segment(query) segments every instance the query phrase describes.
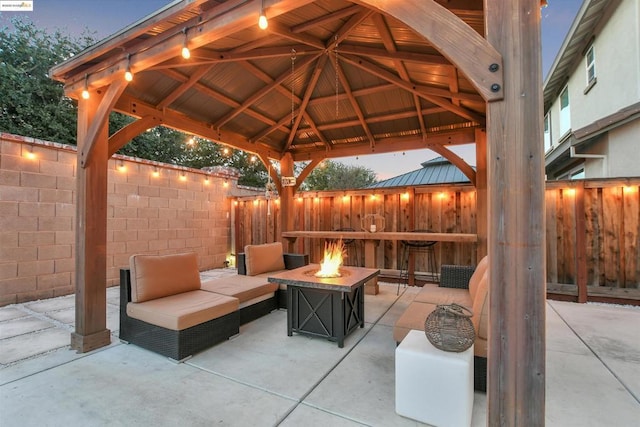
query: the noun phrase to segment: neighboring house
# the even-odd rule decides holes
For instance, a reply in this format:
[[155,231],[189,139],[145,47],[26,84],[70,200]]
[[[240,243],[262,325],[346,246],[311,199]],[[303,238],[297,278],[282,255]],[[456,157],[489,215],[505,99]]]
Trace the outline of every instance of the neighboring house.
[[554,62],[544,85],[544,143],[547,180],[640,176],[640,0],[585,0]]
[[394,177],[379,182],[366,188],[385,188],[414,186],[440,184],[469,183],[470,181],[459,169],[443,157],[436,157],[434,159],[421,163],[422,168]]

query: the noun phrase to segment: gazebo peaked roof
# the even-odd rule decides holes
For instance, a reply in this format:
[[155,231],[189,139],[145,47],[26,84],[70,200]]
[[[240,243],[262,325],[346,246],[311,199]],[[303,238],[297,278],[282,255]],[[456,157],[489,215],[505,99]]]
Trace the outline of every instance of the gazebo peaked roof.
[[[296,161],[432,147],[442,154],[444,145],[475,142],[474,128],[485,126],[485,101],[468,78],[431,43],[407,25],[383,12],[355,2],[340,0],[293,0],[264,3],[269,25],[265,31],[257,27],[260,1],[201,1],[177,1],[52,69],[53,78],[65,82],[68,94],[77,97],[86,84],[90,92],[122,76],[128,66],[135,76],[114,105],[114,109],[145,120],[135,126],[164,124],[220,142],[276,159],[288,151]],[[482,1],[453,1],[447,5],[465,26],[469,43],[484,33]],[[186,42],[192,57],[184,60],[178,51]],[[117,138],[113,145],[121,146],[131,138]],[[232,27],[225,21],[236,20]]]
[[[76,329],[71,338],[72,348],[85,352],[110,343],[110,332],[106,327],[107,166],[109,157],[139,133],[158,125],[165,125],[258,154],[265,165],[272,158],[280,161],[280,176],[293,177],[294,162],[311,160],[297,180],[298,185],[323,158],[429,148],[453,162],[477,188],[477,247],[479,256],[489,253],[490,305],[488,425],[540,425],[544,423],[545,361],[544,174],[541,116],[542,109],[539,0],[482,0],[180,0],[50,70],[52,77],[64,83],[66,94],[78,100],[78,145],[76,239]],[[292,230],[295,187],[283,186],[271,167],[280,196],[280,231]],[[448,145],[476,142],[477,171],[448,149]],[[109,137],[108,115],[114,109],[139,119]],[[258,29],[258,16],[263,6],[270,23],[267,30]],[[185,42],[192,54],[190,60],[180,57]],[[130,82],[124,79],[127,70],[135,74]]]
[[411,171],[373,184],[367,188],[385,188],[415,186],[424,185],[466,183],[470,182],[469,178],[462,173],[459,168],[443,157],[441,156],[421,163],[422,168]]

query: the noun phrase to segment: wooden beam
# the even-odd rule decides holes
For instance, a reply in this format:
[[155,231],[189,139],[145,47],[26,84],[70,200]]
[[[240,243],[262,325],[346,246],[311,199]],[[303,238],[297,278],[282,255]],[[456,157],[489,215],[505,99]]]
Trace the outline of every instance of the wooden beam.
[[142,132],[162,124],[162,121],[158,116],[144,116],[140,119],[126,125],[113,134],[108,140],[108,157],[112,156],[121,148]]
[[304,168],[301,172],[297,178],[296,183],[295,190],[296,192],[304,181],[309,175],[317,166],[319,164],[326,158],[322,157],[317,157],[309,162]]
[[223,63],[247,61],[251,60],[287,57],[291,56],[291,48],[295,49],[297,56],[302,56],[320,53],[321,50],[309,47],[308,45],[297,44],[295,45],[258,48],[247,51],[236,51],[226,52],[214,51],[202,48],[192,53],[191,58],[189,62],[184,61],[181,56],[149,68],[148,70],[160,70],[170,68],[190,67]]
[[320,50],[323,50],[325,46],[322,40],[304,34],[296,33],[292,32],[289,28],[277,22],[271,22],[267,30],[271,33],[276,34],[284,38],[313,47]]
[[115,110],[134,117],[140,118],[146,116],[154,116],[161,120],[164,126],[191,133],[195,135],[224,145],[231,146],[250,153],[261,154],[266,157],[277,159],[281,157],[279,152],[275,151],[266,144],[252,143],[247,140],[244,136],[230,131],[225,131],[221,133],[214,129],[210,124],[198,121],[167,108],[163,110],[159,110],[154,107],[128,95],[122,95],[114,107]]
[[[168,30],[165,34],[147,39],[139,44],[132,46],[129,51],[96,64],[88,70],[84,70],[76,76],[67,79],[65,91],[71,95],[78,94],[83,90],[85,81],[84,74],[89,73],[88,84],[93,87],[101,87],[116,79],[121,79],[128,64],[134,73],[140,72],[172,58],[179,56],[185,38],[181,30],[185,27],[198,27],[196,35],[190,38],[189,43],[192,49],[196,49],[220,39],[231,35],[249,27],[256,25],[256,18],[260,11],[260,2],[248,2],[233,0],[221,4],[180,25],[174,32]],[[273,18],[301,7],[312,2],[314,0],[271,0],[269,7],[269,16]]]
[[294,33],[299,33],[324,25],[328,24],[336,20],[341,19],[354,14],[362,10],[362,7],[358,5],[353,5],[339,10],[320,17],[295,26],[290,29]]
[[200,67],[188,77],[188,80],[184,82],[175,89],[159,103],[158,103],[155,108],[162,109],[169,106],[178,98],[188,90],[198,83],[200,79],[212,69],[215,65],[208,65]]
[[[107,188],[108,146],[107,142],[108,130],[107,126],[108,114],[101,113],[103,104],[108,104],[109,93],[92,93],[90,99],[80,99],[78,105],[78,122],[77,129],[78,141],[75,200],[76,204],[75,233],[75,320],[74,331],[71,335],[71,349],[84,353],[108,345],[110,341],[110,332],[106,326],[106,282],[107,270],[106,266],[107,248]],[[91,143],[91,156],[84,156],[80,153],[89,152],[87,145]],[[93,128],[95,133],[89,138]],[[95,125],[96,120],[102,124]]]
[[[201,83],[195,83],[194,88],[199,92],[232,107],[236,108],[240,107],[240,103],[208,87]],[[246,109],[246,114],[251,116],[262,122],[266,123],[267,125],[271,125],[275,124],[275,121],[252,109]],[[162,70],[161,72],[177,81],[185,82],[190,78],[174,70]],[[287,132],[288,128],[286,128]]]
[[[279,75],[272,83],[265,86],[244,101],[240,106],[217,121],[213,126],[216,128],[220,128],[229,121],[247,109],[256,102],[273,90],[277,86],[283,83],[286,79],[291,77],[291,71],[287,70]],[[321,54],[314,55],[305,58],[296,65],[299,71],[309,65],[318,58]]]
[[341,27],[335,32],[333,37],[332,37],[327,40],[326,47],[327,50],[332,50],[348,37],[352,31],[373,13],[373,10],[365,9],[360,12],[354,15]]
[[397,60],[416,63],[442,66],[443,65],[448,66],[453,68],[452,64],[444,57],[439,55],[423,53],[398,51],[390,52],[388,50],[372,47],[356,45],[344,44],[339,47],[340,53],[350,54],[367,57],[370,57],[382,59]]
[[[397,52],[397,47],[390,31],[384,18],[381,14],[373,14],[372,19],[380,35],[386,50],[390,53],[394,53]],[[426,136],[426,128],[423,115],[421,113],[421,103],[419,97],[415,94],[413,94],[414,103],[422,135]],[[411,82],[411,79],[404,63],[398,59],[394,59],[393,62],[401,78],[406,82]]]
[[[446,7],[433,0],[422,0],[418,2],[373,0],[359,0],[359,3],[379,10],[399,20],[427,39],[433,46],[459,68],[486,101],[493,101],[502,99],[504,95],[503,90],[504,83],[502,57],[498,51],[486,40],[482,36]],[[530,11],[539,15],[539,11]]]
[[375,139],[367,123],[364,115],[356,99],[352,94],[349,82],[345,75],[341,65],[339,63],[336,57],[336,71],[338,74],[339,80],[346,95],[359,120],[360,124],[364,131],[369,142],[370,147],[373,149],[375,146]]
[[315,89],[319,78],[324,68],[327,59],[327,55],[322,55],[317,62],[314,70],[310,79],[306,84],[305,92],[299,109],[300,113],[295,118],[287,141],[283,149],[283,153],[287,151],[291,145],[296,135],[296,132],[306,111],[309,100]]
[[466,161],[450,150],[443,145],[433,144],[427,144],[427,148],[428,148],[444,157],[451,162],[454,166],[458,167],[461,171],[470,181],[472,185],[476,186],[476,172]]
[[[396,120],[406,118],[412,118],[416,117],[416,112],[412,110],[403,112],[367,117],[367,123],[377,123]],[[352,120],[342,121],[320,125],[318,127],[319,130],[325,130],[345,128],[359,125],[360,121],[356,119]],[[445,112],[446,110],[440,107],[434,107],[422,109],[420,113],[423,115],[435,114]],[[306,128],[298,129],[299,134],[300,133],[308,130]]]
[[[319,158],[320,157],[333,158],[404,151],[427,148],[427,144],[421,135],[414,137],[389,138],[376,141],[375,149],[371,149],[370,145],[365,143],[334,144],[332,150],[319,152],[314,150],[293,147],[292,153],[295,161],[306,161]],[[456,131],[430,135],[428,140],[430,144],[452,145],[461,144],[468,144],[474,141],[474,128],[466,128]]]
[[378,77],[388,81],[403,89],[419,96],[464,118],[483,124],[486,121],[484,117],[477,113],[462,107],[456,106],[447,99],[437,96],[428,95],[419,90],[411,83],[403,81],[392,73],[362,58],[356,57],[349,55],[342,55],[341,58],[353,65],[366,71]]
[[488,230],[488,204],[487,181],[487,138],[486,131],[482,129],[475,129],[476,156],[476,232],[478,236],[478,242],[476,246],[477,254],[476,258],[478,262],[487,254]]
[[[545,422],[545,308],[546,304],[545,213],[544,153],[541,147],[543,136],[542,113],[543,109],[540,40],[540,0],[494,0],[485,2],[485,25],[488,41],[504,59],[503,100],[487,103],[488,175],[489,213],[488,218],[489,292],[488,385],[487,395],[488,415],[487,425],[528,426],[542,426]],[[478,69],[486,68],[484,59],[479,55],[476,65]]]
[[[82,145],[78,144],[79,164],[83,167],[90,162],[90,158],[93,153],[94,148],[106,127],[108,133],[108,117],[117,99],[124,91],[127,85],[127,81],[121,80],[115,82],[107,88],[104,96],[100,96],[100,103],[95,113],[95,117],[90,121],[89,129],[83,136],[84,140]],[[94,92],[93,96],[99,96],[99,93]]]

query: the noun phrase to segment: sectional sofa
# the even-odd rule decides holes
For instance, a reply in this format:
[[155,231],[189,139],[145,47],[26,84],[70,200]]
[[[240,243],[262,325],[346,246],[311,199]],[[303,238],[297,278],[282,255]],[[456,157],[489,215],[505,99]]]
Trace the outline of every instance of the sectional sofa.
[[308,264],[308,256],[299,254],[284,254],[280,242],[270,244],[245,246],[245,253],[238,254],[238,274],[227,277],[207,280],[201,283],[196,252],[166,255],[133,255],[130,259],[130,268],[120,270],[120,339],[158,353],[178,361],[238,334],[240,325],[256,319],[278,308],[286,307],[286,301],[277,285],[268,282],[267,277],[283,270],[295,268]]

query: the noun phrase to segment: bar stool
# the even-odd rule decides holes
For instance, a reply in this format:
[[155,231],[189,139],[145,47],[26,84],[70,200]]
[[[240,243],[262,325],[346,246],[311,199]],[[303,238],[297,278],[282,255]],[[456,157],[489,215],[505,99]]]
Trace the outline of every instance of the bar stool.
[[[349,263],[345,262],[344,265],[353,266],[360,266],[360,257],[359,244],[358,240],[354,239],[342,239],[347,255],[346,259]],[[340,232],[354,232],[356,229],[346,227],[348,228],[338,228],[333,231]],[[351,257],[350,250],[354,256]]]
[[[427,266],[429,270],[428,275],[433,283],[438,281],[437,272],[437,262],[435,254],[435,245],[438,241],[406,240],[401,241],[403,248],[401,266],[400,278],[404,280],[405,287],[407,286],[409,279],[409,260],[410,254],[425,253],[427,257]],[[414,230],[413,233],[428,232],[433,232],[430,230]],[[397,294],[399,294],[400,282],[398,284]]]

